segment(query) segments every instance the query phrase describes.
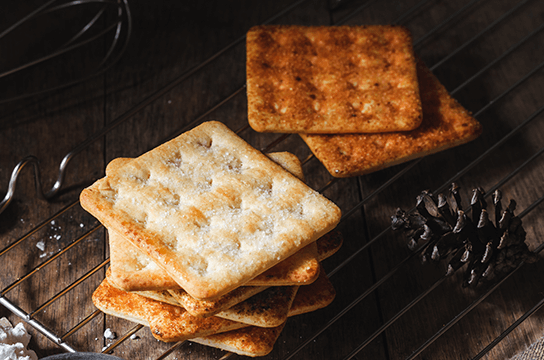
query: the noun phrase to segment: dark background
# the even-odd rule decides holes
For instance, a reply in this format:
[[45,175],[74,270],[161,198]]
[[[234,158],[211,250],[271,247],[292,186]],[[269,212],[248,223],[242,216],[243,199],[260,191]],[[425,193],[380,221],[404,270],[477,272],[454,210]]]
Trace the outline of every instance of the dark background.
[[[400,234],[387,230],[391,216],[397,207],[411,209],[421,189],[444,189],[455,178],[467,206],[474,186],[490,189],[500,183],[505,199],[516,198],[518,213],[530,207],[544,192],[542,157],[537,157],[516,173],[512,173],[540,150],[544,140],[543,116],[530,117],[543,106],[543,40],[544,4],[540,1],[341,1],[336,3],[324,1],[129,1],[132,18],[132,34],[119,61],[113,61],[123,49],[123,35],[103,67],[99,64],[112,44],[111,32],[99,36],[99,31],[115,21],[116,9],[109,6],[90,33],[98,38],[85,45],[33,67],[0,77],[0,196],[4,196],[14,166],[29,154],[38,158],[43,189],[48,191],[56,180],[62,157],[118,120],[119,124],[98,137],[70,160],[60,194],[49,200],[40,199],[36,193],[32,166],[23,167],[12,203],[0,217],[0,286],[5,297],[32,315],[61,337],[96,310],[89,298],[104,275],[108,253],[105,231],[76,203],[81,189],[103,175],[106,164],[115,157],[135,157],[204,120],[220,120],[236,131],[247,125],[245,88],[245,33],[251,26],[267,22],[278,24],[324,25],[403,24],[412,31],[415,50],[458,101],[477,116],[485,131],[475,142],[428,157],[414,164],[403,164],[362,177],[339,180],[322,191],[349,215],[339,224],[345,240],[342,250],[324,263],[338,294],[333,304],[324,310],[290,319],[269,358],[322,359],[343,359],[419,295],[425,295],[354,356],[358,359],[404,359],[474,301],[478,305],[420,355],[421,359],[471,359],[511,324],[543,298],[544,262],[526,265],[479,302],[490,286],[486,283],[474,289],[462,289],[459,274],[431,288],[444,272],[444,264],[421,265],[417,258],[411,258]],[[93,3],[53,11],[31,20],[0,38],[0,73],[54,51],[85,25],[103,5]],[[135,324],[99,314],[65,340],[77,350],[99,352],[107,342],[103,337],[104,328],[112,328],[120,337]],[[541,310],[525,321],[483,358],[489,359],[508,358],[525,348],[544,333]],[[298,136],[292,135],[275,144],[278,134],[260,134],[246,128],[239,134],[257,148],[267,151],[291,151],[304,161],[311,153]],[[113,353],[131,360],[157,358],[172,345],[156,342],[147,329],[138,330],[139,340],[125,340]],[[0,34],[43,2],[4,1],[0,6]],[[544,240],[544,209],[541,204],[522,218],[531,250]],[[216,359],[224,353],[188,342],[180,345],[168,359]],[[308,184],[321,190],[332,178],[314,157],[303,164]],[[33,336],[30,347],[43,356],[64,351],[27,325]],[[86,279],[42,310],[41,306],[86,274]],[[13,99],[73,81],[77,85],[19,99]],[[408,165],[415,165],[380,191],[374,192]],[[18,323],[19,319],[0,306],[0,315]],[[79,81],[99,71],[105,71],[85,81]],[[35,245],[43,240],[44,252]],[[28,279],[15,283],[30,272]],[[511,132],[529,119],[517,132]]]

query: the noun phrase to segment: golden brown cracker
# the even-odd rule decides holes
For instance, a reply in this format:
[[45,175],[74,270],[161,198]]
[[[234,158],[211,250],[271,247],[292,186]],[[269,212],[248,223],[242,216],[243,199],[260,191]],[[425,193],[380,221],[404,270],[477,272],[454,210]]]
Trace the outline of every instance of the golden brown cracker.
[[[109,237],[111,282],[120,289],[127,291],[159,291],[169,289],[175,290],[181,288],[167,272],[157,265],[153,261],[115,231],[108,231]],[[273,286],[305,284],[317,280],[319,268],[315,242],[308,245],[290,257],[248,282],[247,286]],[[267,153],[268,157],[298,178],[304,180],[301,163],[297,156],[288,152]],[[118,168],[131,160],[130,158],[118,158],[111,161],[106,167],[106,175],[115,172]]]
[[336,295],[336,292],[324,270],[322,268],[319,278],[312,284],[305,286],[300,286],[287,316],[294,316],[314,311],[328,306],[334,299]]
[[[243,355],[255,357],[256,356],[263,356],[269,353],[272,349],[286,323],[284,323],[279,326],[274,328],[267,328],[252,326],[219,334],[193,339],[191,341]],[[334,299],[336,294],[334,288],[323,270],[321,271],[319,279],[313,283],[309,285],[299,287],[295,298],[288,313],[289,317],[303,314],[320,309],[330,304]]]
[[212,347],[217,348],[244,356],[254,357],[267,355],[272,351],[274,346],[286,323],[284,323],[276,327],[270,328],[264,328],[253,326],[246,327],[241,329],[204,337],[191,339],[191,341]]
[[268,287],[262,286],[241,286],[216,299],[210,300],[199,300],[195,299],[182,289],[172,290],[168,290],[168,293],[182,306],[192,315],[198,317],[208,317],[216,314],[241,302],[265,290]]
[[425,65],[422,61],[418,61],[418,74],[423,110],[423,121],[419,128],[408,132],[400,132],[373,134],[317,135],[300,135],[314,154],[334,177],[348,177],[366,174],[414,159],[439,152],[471,141],[478,137],[482,131],[482,125],[450,95],[444,87]]
[[255,326],[264,327],[275,327],[280,325],[286,321],[289,310],[298,290],[299,286],[273,286],[235,305],[216,314],[216,316],[238,322],[244,323]]
[[107,314],[118,317],[150,327],[153,336],[159,340],[169,342],[186,340],[195,337],[204,336],[240,328],[247,325],[215,317],[203,318],[196,318],[189,314],[186,310],[179,306],[175,306],[151,299],[132,293],[120,290],[109,284],[107,277],[93,293],[92,300],[96,307]]
[[251,28],[247,34],[247,78],[248,120],[251,127],[260,132],[302,133],[315,134],[367,133],[414,130],[421,122],[421,106],[411,34],[407,29],[401,26],[379,25],[357,26],[297,26],[268,25]]
[[220,122],[207,122],[125,164],[83,191],[80,197],[82,206],[101,221],[107,228],[116,231],[129,240],[165,270],[185,290],[195,298],[208,299],[218,297],[247,282],[316,240],[334,228],[340,219],[340,209],[331,202],[252,147]]

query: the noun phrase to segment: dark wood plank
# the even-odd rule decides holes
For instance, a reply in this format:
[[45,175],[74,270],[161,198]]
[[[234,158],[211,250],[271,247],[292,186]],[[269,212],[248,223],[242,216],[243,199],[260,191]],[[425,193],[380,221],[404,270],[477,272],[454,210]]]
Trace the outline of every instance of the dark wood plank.
[[[33,231],[31,235],[1,258],[2,272],[0,285],[3,289],[34,269],[41,268],[36,274],[4,295],[27,312],[37,309],[104,259],[105,247],[102,234],[95,232],[46,266],[41,265],[98,224],[96,220],[83,211],[76,205],[59,214],[76,201],[82,188],[88,185],[88,179],[102,174],[104,163],[95,157],[104,149],[99,141],[77,157],[68,167],[63,189],[51,202],[39,199],[35,188],[32,168],[28,166],[22,171],[13,201],[0,218],[0,248],[4,248]],[[104,90],[102,78],[96,78],[65,90],[49,92],[42,95],[0,104],[0,178],[3,197],[12,170],[18,162],[28,155],[35,155],[39,160],[43,191],[49,191],[57,178],[59,164],[65,155],[103,125]],[[83,11],[68,9],[46,14],[0,39],[0,46],[3,58],[1,71],[37,58],[50,52],[77,32],[99,9],[92,7]],[[1,100],[57,85],[84,71],[85,67],[97,64],[104,51],[105,40],[99,38],[89,46],[0,79],[2,91]],[[95,276],[94,283],[85,283],[34,315],[57,334],[63,334],[95,309],[87,300],[98,280]],[[44,2],[30,1],[25,3],[7,2],[2,4],[2,31]],[[60,351],[54,343],[34,331],[31,346],[42,356]],[[98,327],[88,327],[71,339],[75,347],[94,343],[88,340],[98,338],[103,334]],[[13,323],[20,322],[15,316],[9,316]],[[8,315],[2,306],[0,316]],[[93,351],[100,351],[100,347],[89,347]]]
[[[400,23],[413,31],[416,51],[461,104],[475,113],[484,126],[484,134],[472,143],[425,158],[382,192],[373,192],[410,163],[397,166],[363,177],[336,181],[322,192],[340,205],[345,214],[355,206],[359,208],[339,225],[346,241],[341,251],[323,264],[338,292],[335,302],[323,311],[290,319],[269,359],[297,358],[341,359],[355,351],[355,358],[404,359],[487,290],[486,284],[475,289],[461,289],[460,273],[444,281],[359,351],[362,343],[413,300],[442,278],[445,263],[421,265],[416,257],[403,262],[410,254],[400,234],[386,230],[396,207],[411,208],[420,190],[440,188],[457,175],[467,205],[472,187],[481,186],[489,190],[542,147],[542,114],[469,170],[463,170],[542,106],[542,70],[491,106],[487,105],[544,60],[541,30],[487,70],[477,73],[541,25],[544,8],[540,1],[529,1],[472,42],[473,37],[519,3],[511,0],[481,1],[471,6],[468,1],[373,1],[366,2],[345,0],[339,2],[303,1],[272,21],[276,23],[314,25]],[[107,236],[96,220],[74,204],[82,188],[103,175],[105,165],[113,158],[137,156],[197,122],[218,119],[237,131],[247,124],[245,88],[245,31],[292,5],[292,1],[145,2],[130,1],[135,29],[125,55],[108,74],[63,91],[0,105],[0,186],[3,193],[13,167],[27,154],[38,156],[46,190],[57,178],[57,168],[63,156],[94,133],[128,114],[128,119],[76,157],[69,165],[64,191],[52,201],[36,199],[31,169],[24,169],[13,204],[0,217],[0,251],[35,229],[20,245],[0,257],[3,270],[0,285],[3,289],[76,240],[80,242],[6,295],[28,312],[38,307],[108,258]],[[542,262],[524,266],[422,353],[419,358],[446,359],[471,358],[542,297],[538,287],[543,273]],[[95,310],[89,296],[105,274],[101,268],[94,275],[46,309],[35,316],[60,336]],[[543,194],[543,160],[539,157],[501,186],[506,198],[515,198],[520,212]],[[134,327],[133,323],[100,315],[67,340],[79,350],[100,352],[108,342],[101,334],[110,327],[120,336]],[[484,358],[509,358],[542,335],[540,312],[528,319]],[[305,160],[311,153],[298,136],[292,135],[269,147],[281,134],[259,134],[248,128],[239,134],[255,147],[268,151],[290,151]],[[145,359],[158,357],[172,345],[158,342],[144,328],[137,333],[140,339],[124,341],[113,353],[124,358]],[[0,40],[0,48],[14,47],[1,67],[22,60],[39,41],[19,34],[17,39]],[[543,237],[542,204],[523,218],[531,250],[537,247]],[[188,342],[181,345],[169,358],[203,359],[220,357],[225,353]],[[314,157],[303,165],[309,185],[322,190],[332,178]],[[14,9],[0,13],[0,31],[40,1],[21,6],[16,2],[6,3]],[[63,351],[32,329],[32,346],[41,356]],[[64,60],[55,66],[75,69],[94,60],[104,47],[80,54],[80,63]],[[4,92],[25,91],[36,83],[0,79]],[[43,84],[55,79],[54,73],[37,69],[28,72]],[[392,271],[396,272],[374,291],[365,292]],[[230,47],[197,71],[191,71],[232,43]],[[18,322],[17,318],[0,307],[0,314]],[[449,55],[470,40],[469,44],[449,59]],[[444,23],[466,5],[466,10]],[[44,252],[35,246],[44,240]]]
[[[388,226],[388,221],[398,205],[407,210],[415,205],[415,196],[422,190],[439,188],[498,141],[543,104],[525,92],[525,96],[515,92],[500,103],[500,110],[493,107],[478,116],[485,130],[481,138],[470,144],[426,158],[365,207],[371,236],[375,236]],[[492,295],[423,353],[424,358],[470,358],[491,341],[526,309],[538,301],[539,295],[529,301],[525,296],[519,296],[537,280],[533,278],[527,283],[520,280],[510,281]],[[390,327],[386,332],[391,359],[404,358],[485,292],[486,286],[481,286],[476,289],[461,289],[462,278],[458,275],[446,281],[427,295]],[[423,42],[417,41],[461,7],[456,4],[441,4],[418,11],[418,15],[402,23],[411,29],[416,43],[416,52],[431,66],[455,50],[516,4],[512,2],[495,2],[473,6],[437,33]],[[433,70],[447,88],[453,91],[522,38],[527,33],[537,28],[539,21],[530,16],[534,3],[526,6],[444,64]],[[481,186],[488,190],[541,147],[541,124],[535,123],[510,141],[457,180],[462,187],[462,193],[468,206],[472,187]],[[459,102],[475,113],[541,61],[541,55],[535,57],[524,55],[523,49],[534,49],[539,40],[537,35],[532,44],[521,46],[514,56],[510,56],[454,93]],[[395,316],[421,293],[431,288],[440,278],[445,271],[444,265],[421,265],[417,259],[412,259],[389,281],[377,290],[386,321]],[[384,276],[411,253],[403,245],[402,235],[389,233],[372,249],[379,277]],[[518,198],[527,206],[541,195],[525,196],[522,189],[535,188],[526,183],[540,184],[539,159],[527,170],[501,187],[508,198]],[[522,349],[527,340],[533,341],[541,335],[532,322],[539,322],[536,316],[485,358],[505,358]],[[361,178],[363,193],[370,193],[405,165],[403,165]],[[530,226],[528,239],[534,249],[539,243],[539,235]],[[521,272],[538,272],[535,265],[530,265]],[[515,34],[511,31],[513,26],[526,28]],[[511,149],[520,147],[520,153],[515,154]]]

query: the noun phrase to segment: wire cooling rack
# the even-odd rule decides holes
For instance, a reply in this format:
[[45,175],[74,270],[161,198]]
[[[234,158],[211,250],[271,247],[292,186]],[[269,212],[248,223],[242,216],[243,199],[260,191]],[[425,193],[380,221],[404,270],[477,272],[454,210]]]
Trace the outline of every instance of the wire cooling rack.
[[[31,88],[21,93],[3,90],[0,103],[5,103],[42,94],[77,84],[104,73],[113,66],[122,55],[131,37],[132,23],[129,5],[126,1],[89,0],[79,1],[50,0],[29,9],[26,13],[0,32],[0,46],[6,49],[12,49],[12,43],[29,37],[16,38],[22,33],[32,33],[31,39],[36,40],[42,45],[30,45],[31,49],[13,64],[5,59],[0,70],[0,79],[5,80],[4,87],[12,88],[17,79],[16,75],[28,70],[43,72],[53,72],[57,62],[73,61],[82,55],[78,52],[87,50],[98,43],[105,47],[104,55],[94,60],[91,66],[80,66],[72,75],[67,72],[62,75],[57,72],[55,80],[49,82],[42,79],[40,83],[32,83]],[[62,31],[66,36],[55,36],[46,31],[45,24],[57,23],[57,31]],[[31,83],[31,77],[27,75],[26,82]],[[56,38],[64,40],[56,44]],[[82,21],[76,21],[76,17],[81,17]],[[78,26],[72,29],[68,24]],[[10,8],[6,7],[6,12],[10,12]]]
[[[380,13],[381,1],[368,1],[361,5],[349,1],[343,16],[330,24],[363,25],[362,14],[376,10],[377,21],[405,25],[413,32],[415,50],[453,95],[484,124],[484,140],[441,154],[420,159],[357,179],[336,179],[326,176],[318,161],[306,150],[294,149],[302,156],[305,173],[313,187],[327,195],[330,190],[356,183],[355,201],[337,199],[344,213],[339,227],[350,249],[337,255],[334,261],[327,263],[327,272],[339,294],[334,305],[320,314],[321,322],[310,329],[305,328],[305,320],[293,320],[293,330],[285,330],[270,358],[295,359],[317,357],[345,359],[375,358],[394,359],[426,358],[427,354],[440,354],[440,347],[452,353],[441,358],[459,359],[453,347],[444,344],[467,331],[467,343],[476,342],[479,352],[470,355],[474,359],[512,356],[504,348],[522,349],[544,333],[540,329],[529,331],[539,323],[538,312],[544,303],[539,285],[524,288],[536,302],[519,304],[508,325],[498,320],[506,311],[494,302],[510,289],[513,282],[526,282],[528,265],[522,264],[506,277],[473,289],[460,289],[458,276],[446,277],[441,266],[426,267],[417,261],[417,256],[404,248],[399,236],[393,233],[383,213],[393,214],[395,206],[412,207],[420,190],[404,187],[405,182],[415,182],[421,172],[437,179],[429,182],[434,194],[446,191],[452,182],[461,183],[464,194],[485,182],[486,197],[496,189],[503,189],[506,198],[525,193],[531,201],[519,203],[517,213],[527,227],[529,247],[538,254],[542,249],[544,183],[540,178],[542,166],[542,143],[544,99],[541,86],[544,61],[542,28],[544,8],[534,1],[501,2],[497,17],[486,19],[478,10],[484,1],[468,1],[451,8],[440,2],[423,1],[404,7],[393,20]],[[8,269],[15,258],[12,254],[28,244],[32,239],[57,238],[59,249],[38,252],[33,266],[1,291],[0,303],[65,351],[89,351],[90,328],[103,327],[105,315],[89,306],[90,299],[74,300],[73,294],[96,286],[109,262],[106,251],[102,262],[74,270],[68,259],[70,251],[76,247],[108,247],[100,225],[81,210],[76,201],[45,220],[0,251],[0,257]],[[92,339],[106,346],[102,351],[135,358],[234,358],[238,356],[200,347],[190,342],[156,345],[152,353],[138,354],[141,343],[152,341],[141,325],[111,321],[118,336],[115,340]],[[63,187],[64,172],[71,159],[133,116],[216,62],[229,58],[229,50],[245,45],[241,37],[160,89],[119,117],[65,156],[60,165],[58,179],[49,195]],[[57,265],[61,276],[69,277],[70,286],[47,293],[39,284],[40,270]],[[291,150],[295,135],[256,135],[260,140],[253,144],[264,152]],[[199,124],[245,93],[244,85],[184,125],[172,137]],[[72,319],[69,314],[44,315],[52,305],[61,301],[88,309],[87,315]],[[31,163],[39,169],[35,158],[26,158],[15,168],[1,210],[8,207],[22,168]],[[369,303],[377,307],[380,325],[355,334],[368,311],[363,310]],[[472,16],[480,18],[478,30],[462,38],[457,38],[456,26]],[[495,334],[477,332],[479,328],[466,325],[484,319],[498,322]],[[15,293],[35,294],[42,291],[48,295],[36,296],[32,309],[22,309]],[[279,22],[306,1],[298,1],[269,19],[267,23]],[[503,75],[498,69],[511,68],[500,89],[484,88],[487,82]],[[61,224],[77,228],[80,234],[76,238],[64,239]],[[442,12],[441,20],[431,28],[422,26],[427,20],[425,15]],[[253,130],[245,124],[235,129],[241,137],[254,139]],[[519,34],[516,41],[504,44],[500,35],[510,30]],[[347,276],[364,284],[345,291],[346,281],[338,280]],[[526,343],[512,345],[509,339],[517,332],[522,332]],[[453,296],[461,298],[453,309],[445,310],[444,304]],[[489,163],[496,164],[498,171],[481,174],[477,170],[490,168]],[[375,263],[371,269],[359,264],[363,258]],[[371,213],[385,207],[380,220]],[[421,311],[420,322],[414,321],[413,311]],[[479,58],[478,54],[488,49],[492,56]],[[407,276],[420,279],[413,288]],[[506,124],[495,123],[495,118],[507,118]],[[73,339],[83,333],[88,342]],[[543,270],[541,265],[535,265],[531,271]],[[450,169],[449,157],[456,157]],[[333,358],[327,346],[335,349]],[[359,221],[363,212],[366,221]],[[39,170],[35,174],[39,184]],[[414,342],[413,338],[427,340]]]

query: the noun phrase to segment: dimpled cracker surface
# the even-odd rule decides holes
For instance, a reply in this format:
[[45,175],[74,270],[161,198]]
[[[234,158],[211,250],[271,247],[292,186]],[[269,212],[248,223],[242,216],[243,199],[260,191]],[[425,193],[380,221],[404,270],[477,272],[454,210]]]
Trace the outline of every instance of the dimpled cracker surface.
[[[120,235],[114,231],[108,231],[109,237],[111,281],[114,286],[126,291],[158,291],[168,289],[180,289],[179,285],[160,267],[147,256]],[[268,285],[272,286],[285,285],[295,285],[301,283],[310,283],[317,278],[319,271],[319,262],[316,256],[316,243],[311,243],[291,256],[255,278],[249,281],[247,285]],[[301,164],[297,156],[288,152],[268,153],[268,157],[298,178],[304,180]],[[127,158],[118,158],[111,161],[106,168],[106,176],[120,167],[133,159]]]
[[482,133],[482,125],[450,95],[444,87],[425,65],[419,59],[417,68],[423,109],[423,121],[419,128],[412,131],[376,134],[309,135],[305,134],[300,135],[314,154],[323,164],[334,177],[346,177],[362,175],[441,151],[472,141]]
[[110,256],[111,282],[117,287],[126,291],[156,291],[179,288],[179,286],[168,273],[137,248],[129,241],[115,231],[108,230]]
[[220,122],[207,122],[187,132],[116,169],[84,190],[80,197],[82,206],[106,226],[129,240],[169,274],[184,290],[197,299],[210,299],[218,297],[247,282],[333,229],[337,224],[341,215],[338,207],[248,144]]
[[411,35],[406,28],[399,26],[380,25],[358,26],[329,26],[315,27],[267,25],[251,28],[247,34],[247,77],[248,119],[251,127],[260,132],[302,133],[320,134],[384,132],[412,130],[421,124],[421,107]]
[[[177,290],[182,289],[166,271],[139,250],[129,241],[114,231],[109,231],[110,261],[110,268],[112,273],[110,281],[121,290],[130,291],[148,291]],[[251,286],[275,286],[305,284],[310,283],[317,279],[319,272],[318,246],[317,241],[309,244],[291,256],[250,280],[246,285]]]

